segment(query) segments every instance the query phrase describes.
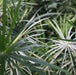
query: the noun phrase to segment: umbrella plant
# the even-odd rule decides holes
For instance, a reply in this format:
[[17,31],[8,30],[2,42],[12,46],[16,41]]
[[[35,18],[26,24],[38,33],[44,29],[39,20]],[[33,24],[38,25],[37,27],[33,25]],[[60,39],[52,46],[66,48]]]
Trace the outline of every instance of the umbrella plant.
[[[34,29],[33,27],[37,25],[38,25],[38,27],[40,22],[45,20],[49,18],[43,18],[44,17],[48,15],[50,15],[54,13],[49,13],[41,15],[38,17],[36,17],[37,12],[34,14],[32,18],[25,23],[25,26],[21,27],[23,28],[19,30],[18,34],[14,35],[12,34],[15,34],[14,29],[15,24],[17,24],[21,22],[20,20],[18,21],[17,21],[21,3],[24,0],[17,0],[15,7],[15,8],[14,10],[12,6],[8,7],[9,0],[2,0],[2,1],[0,0],[0,2],[2,2],[1,6],[2,10],[2,11],[0,11],[1,12],[2,12],[1,19],[2,19],[0,25],[1,23],[0,28],[0,75],[32,75],[32,72],[30,71],[36,72],[36,75],[38,74],[41,75],[46,75],[43,69],[40,69],[36,67],[36,64],[41,65],[40,64],[48,66],[52,68],[57,69],[66,73],[70,75],[68,72],[63,69],[60,68],[54,65],[48,63],[42,60],[41,60],[34,58],[31,57],[26,54],[27,51],[30,50],[32,49],[30,48],[37,46],[37,47],[42,46],[38,44],[33,38],[38,36],[42,34],[41,33],[37,34],[36,31],[37,31],[41,32],[45,30],[41,29],[35,30]],[[22,21],[23,17],[23,15],[21,19]],[[8,19],[9,21],[11,23],[8,23]],[[39,20],[39,18],[42,18],[42,19]],[[31,63],[34,62],[35,64]],[[14,0],[10,0],[12,1]]]
[[[71,73],[74,75],[76,74],[76,58],[75,60],[76,54],[76,40],[75,42],[76,38],[75,34],[76,35],[75,29],[71,22],[71,19],[69,20],[68,16],[67,19],[65,15],[63,19],[61,16],[59,21],[58,22],[56,18],[54,19],[45,21],[47,25],[48,24],[52,29],[53,27],[53,29],[56,34],[54,35],[57,36],[51,39],[52,45],[49,46],[51,49],[46,52],[40,57],[42,57],[46,56],[47,57],[43,60],[48,61],[53,64],[58,64],[61,68],[65,68],[66,69]],[[62,75],[61,71],[56,72],[60,75]],[[47,67],[46,67],[45,70],[49,68]],[[50,58],[51,56],[52,58],[53,59]]]

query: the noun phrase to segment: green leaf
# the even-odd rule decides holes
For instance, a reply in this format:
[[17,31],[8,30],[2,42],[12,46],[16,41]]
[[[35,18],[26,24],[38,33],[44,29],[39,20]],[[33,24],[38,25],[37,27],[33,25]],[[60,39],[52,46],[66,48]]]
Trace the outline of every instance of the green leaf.
[[[28,68],[39,73],[39,75],[43,75],[41,74],[45,75],[45,73],[41,70],[33,66],[33,64],[23,61],[21,60],[23,59],[17,58],[19,57],[15,58],[13,56],[13,60],[14,59],[18,62],[25,66],[26,66],[30,67]],[[8,57],[9,59],[9,54]],[[16,66],[14,63],[13,64]]]
[[72,75],[70,73],[63,69],[55,65],[51,64],[48,63],[42,60],[36,59],[37,58],[32,58],[28,56],[15,55],[11,55],[13,54],[9,55],[11,57],[15,59],[19,59],[17,58],[25,60],[30,60],[36,63],[48,66],[51,68],[59,70],[69,75]]
[[[9,42],[9,39],[14,25],[17,17],[18,15],[19,8],[21,3],[21,0],[19,0],[18,4],[15,11],[14,16],[12,20],[11,26],[9,30],[9,33],[8,33],[6,41]],[[13,13],[13,12],[12,11],[12,13]]]

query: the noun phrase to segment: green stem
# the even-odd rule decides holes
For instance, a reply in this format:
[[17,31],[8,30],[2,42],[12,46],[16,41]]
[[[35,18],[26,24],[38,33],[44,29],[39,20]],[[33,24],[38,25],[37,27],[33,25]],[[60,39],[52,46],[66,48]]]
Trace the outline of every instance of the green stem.
[[2,55],[0,60],[1,66],[0,75],[5,75],[5,57],[3,56]]
[[2,47],[4,51],[5,43],[5,38],[6,26],[6,12],[7,0],[3,0],[3,28],[2,41]]

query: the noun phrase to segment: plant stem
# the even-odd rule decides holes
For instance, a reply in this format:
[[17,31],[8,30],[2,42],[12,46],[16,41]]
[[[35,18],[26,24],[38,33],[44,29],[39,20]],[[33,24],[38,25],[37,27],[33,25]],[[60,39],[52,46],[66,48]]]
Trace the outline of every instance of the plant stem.
[[5,57],[3,56],[1,56],[1,61],[0,59],[1,66],[0,75],[5,75]]
[[6,12],[7,0],[3,0],[3,32],[2,36],[3,34],[2,39],[2,47],[4,51],[5,45],[5,38],[6,26]]

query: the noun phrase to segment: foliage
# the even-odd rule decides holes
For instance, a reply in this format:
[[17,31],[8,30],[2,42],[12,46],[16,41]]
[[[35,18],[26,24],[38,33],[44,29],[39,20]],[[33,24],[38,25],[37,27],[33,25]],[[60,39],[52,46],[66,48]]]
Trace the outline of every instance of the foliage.
[[[76,75],[76,43],[75,39],[76,41],[75,23],[76,15],[72,13],[75,13],[75,5],[73,1],[65,0],[44,0],[38,1],[40,0],[0,0],[0,75],[65,75],[63,74],[70,75]],[[49,37],[47,38],[45,37],[47,37],[46,33],[49,34],[50,33]],[[47,32],[48,30],[47,26],[48,28],[49,26],[50,30],[49,33]],[[72,11],[68,10],[71,9]],[[66,6],[63,5],[67,4],[66,5]],[[56,13],[59,12],[61,13]],[[65,13],[67,14],[62,14]],[[44,8],[44,12],[43,10]],[[67,8],[67,12],[66,10]],[[47,30],[45,30],[46,28]],[[62,10],[63,9],[65,10]],[[68,13],[69,12],[71,13]]]
[[[38,75],[36,74],[42,75],[46,75],[46,73],[42,67],[43,66],[45,65],[46,67],[48,66],[54,69],[56,69],[70,75],[70,73],[65,70],[60,68],[55,65],[51,64],[39,59],[28,56],[29,55],[25,53],[27,52],[33,48],[35,49],[35,47],[41,47],[43,46],[39,44],[34,38],[39,36],[40,35],[42,34],[39,32],[43,32],[45,30],[43,29],[36,29],[35,31],[35,27],[40,26],[39,23],[43,21],[48,19],[49,18],[45,16],[47,15],[51,15],[54,13],[44,14],[37,17],[36,16],[36,15],[39,10],[36,12],[30,20],[25,20],[25,26],[21,27],[21,29],[18,29],[15,33],[15,29],[19,27],[22,22],[27,14],[28,14],[28,9],[32,9],[27,6],[24,6],[25,4],[24,5],[22,4],[27,2],[24,0],[15,0],[15,3],[14,0],[3,0],[3,2],[1,4],[1,10],[0,12],[2,13],[1,15],[0,36],[0,74],[3,75],[26,75],[24,74],[31,75],[33,74]],[[36,66],[39,65],[40,67],[40,68]],[[21,15],[21,19],[20,17]],[[39,19],[40,17],[40,21]]]
[[[51,20],[53,21],[47,20],[46,22],[49,26],[53,28],[57,34],[55,34],[59,36],[58,37],[56,36],[55,40],[53,37],[51,40],[53,44],[51,45],[50,46],[51,49],[46,52],[45,51],[45,55],[44,53],[41,57],[45,57],[43,56],[47,55],[45,59],[43,60],[49,61],[51,63],[58,64],[61,68],[65,68],[66,69],[71,73],[74,75],[76,74],[76,67],[75,69],[76,63],[75,65],[76,61],[74,58],[76,56],[75,52],[76,54],[76,42],[74,40],[76,39],[75,35],[76,33],[73,26],[69,23],[68,18],[67,20],[65,16],[63,20],[61,16],[60,19],[60,21],[59,22],[55,19]],[[58,71],[59,75],[62,75],[61,71]],[[69,41],[69,40],[73,40],[74,41]],[[48,69],[48,67],[44,68],[47,69]],[[52,57],[52,59],[49,58]],[[73,30],[75,31],[72,31]]]

